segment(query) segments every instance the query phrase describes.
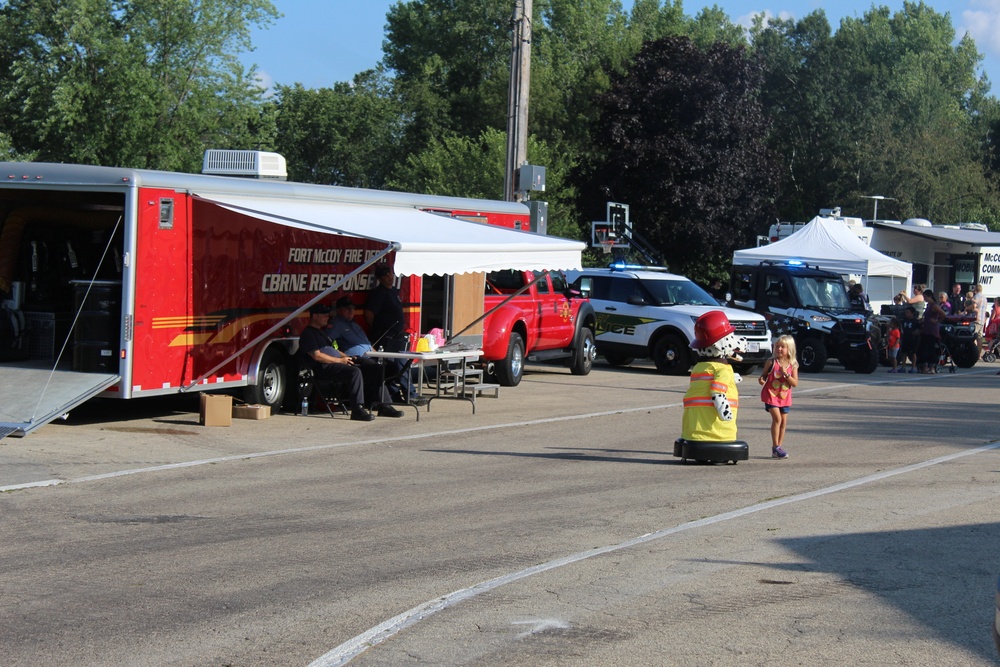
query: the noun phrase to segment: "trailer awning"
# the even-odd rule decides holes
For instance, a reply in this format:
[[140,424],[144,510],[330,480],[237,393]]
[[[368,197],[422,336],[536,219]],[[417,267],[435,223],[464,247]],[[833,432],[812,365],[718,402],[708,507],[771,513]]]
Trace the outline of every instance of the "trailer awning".
[[524,232],[442,216],[403,206],[354,204],[332,201],[195,193],[196,197],[236,212],[285,226],[380,241],[395,246],[394,272],[401,275],[459,274],[509,269],[522,270],[577,270],[581,268],[581,252],[586,246],[581,242]]

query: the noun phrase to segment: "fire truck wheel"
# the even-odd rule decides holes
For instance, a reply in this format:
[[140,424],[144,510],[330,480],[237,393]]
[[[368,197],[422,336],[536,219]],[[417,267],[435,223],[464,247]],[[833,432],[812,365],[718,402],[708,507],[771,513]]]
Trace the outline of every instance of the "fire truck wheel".
[[657,369],[661,374],[676,375],[682,375],[687,374],[692,364],[688,345],[678,336],[671,334],[666,334],[659,338],[653,346],[653,359]]
[[278,351],[271,349],[264,353],[257,378],[257,383],[253,385],[248,385],[245,391],[245,399],[248,403],[266,405],[271,407],[272,411],[276,411],[282,405],[287,387],[287,374],[285,361],[283,355]]
[[511,332],[506,357],[495,365],[495,373],[498,383],[504,386],[517,386],[523,377],[525,348],[523,340],[519,333]]
[[596,349],[593,331],[586,327],[581,327],[578,337],[577,344],[572,357],[570,368],[573,375],[586,375],[590,373],[596,356]]

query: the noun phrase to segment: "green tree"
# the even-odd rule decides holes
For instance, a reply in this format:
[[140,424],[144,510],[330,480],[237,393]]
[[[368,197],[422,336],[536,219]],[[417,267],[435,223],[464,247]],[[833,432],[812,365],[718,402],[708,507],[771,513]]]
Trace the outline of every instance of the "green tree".
[[949,15],[938,13],[923,3],[904,2],[902,10],[891,15],[887,7],[874,7],[859,18],[846,18],[832,36],[824,15],[819,11],[798,22],[772,21],[766,28],[760,20],[753,31],[753,44],[767,71],[762,97],[774,125],[770,145],[782,158],[783,189],[782,218],[808,220],[822,206],[843,205],[845,211],[865,216],[869,205],[861,196],[875,193],[895,197],[899,217],[949,217],[950,202],[969,193],[986,202],[996,196],[984,170],[989,161],[988,118],[996,118],[996,104],[988,95],[988,84],[975,74],[981,58],[969,36],[956,41]]
[[764,142],[769,130],[758,96],[762,73],[759,66],[746,56],[746,50],[719,43],[704,51],[687,37],[668,37],[646,44],[625,75],[616,77],[602,101],[603,113],[597,136],[606,138],[604,159],[595,169],[587,192],[594,211],[605,196],[630,204],[636,230],[663,253],[671,267],[702,281],[717,271],[717,265],[737,248],[746,246],[754,233],[756,224],[772,209],[777,185],[775,166]]
[[16,151],[37,153],[38,159],[150,168],[197,170],[204,147],[245,148],[272,131],[263,125],[271,119],[261,108],[263,92],[255,81],[255,71],[243,69],[236,55],[250,48],[250,27],[269,23],[278,14],[269,0],[8,0],[0,8],[0,131],[9,135]]
[[370,70],[355,76],[353,84],[339,83],[332,88],[307,89],[299,84],[292,86],[278,86],[276,92],[277,126],[276,148],[287,158],[290,179],[305,182],[369,188],[383,188],[398,160],[396,150],[402,130],[402,112],[398,102],[392,93],[391,84],[383,70]]
[[510,56],[510,28],[513,6],[508,0],[412,0],[393,4],[386,17],[386,38],[383,43],[384,65],[395,73],[397,90],[409,114],[403,146],[403,154],[418,151],[432,139],[449,133],[474,138],[488,127],[503,128],[506,123],[506,105]]
[[[501,199],[506,153],[506,134],[496,129],[487,129],[476,139],[453,135],[435,140],[423,151],[407,156],[404,164],[397,170],[397,177],[387,185],[392,189],[411,192],[488,199]],[[567,180],[572,164],[568,163],[535,136],[530,136],[528,150],[540,164],[546,164],[546,192],[543,197],[550,203],[548,234],[570,238],[580,238],[580,230],[574,208],[575,190]]]

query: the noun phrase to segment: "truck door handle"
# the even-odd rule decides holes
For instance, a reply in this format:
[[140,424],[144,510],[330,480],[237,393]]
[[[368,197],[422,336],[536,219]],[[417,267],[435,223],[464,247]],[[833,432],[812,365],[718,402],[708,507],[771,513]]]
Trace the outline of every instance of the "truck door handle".
[[617,309],[615,307],[611,306],[606,306],[605,309],[607,311],[616,311]]

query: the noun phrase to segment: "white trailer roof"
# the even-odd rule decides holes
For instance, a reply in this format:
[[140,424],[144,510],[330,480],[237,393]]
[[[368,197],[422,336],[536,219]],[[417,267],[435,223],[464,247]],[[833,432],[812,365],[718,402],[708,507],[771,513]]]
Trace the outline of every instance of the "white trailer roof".
[[197,197],[239,213],[285,226],[376,240],[395,246],[394,272],[401,275],[457,274],[508,269],[525,270],[576,270],[581,268],[581,252],[586,246],[581,242],[524,232],[427,213],[408,206],[380,205],[279,197],[263,197],[195,191]]

